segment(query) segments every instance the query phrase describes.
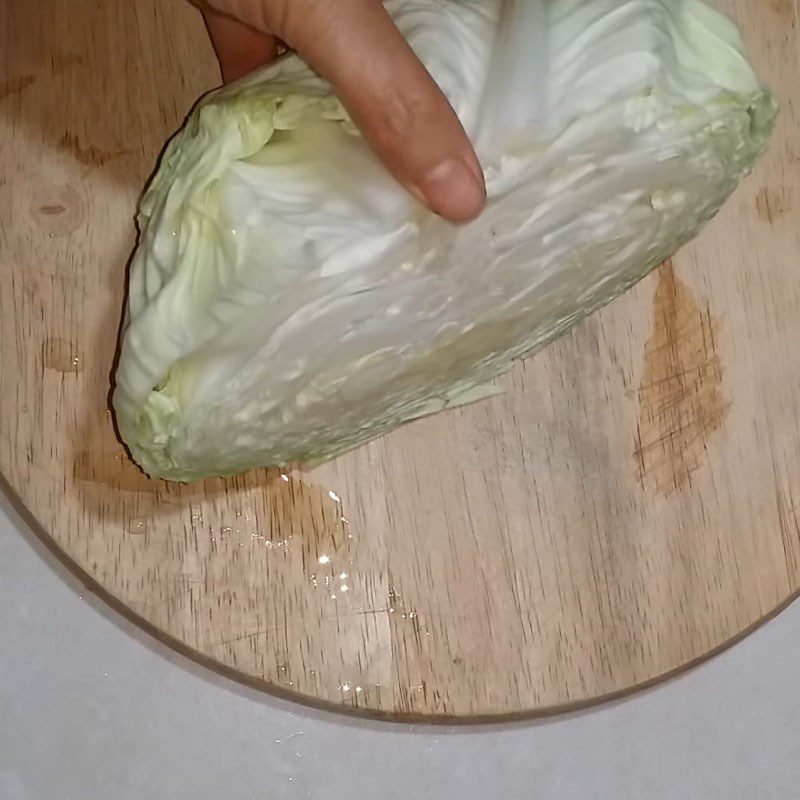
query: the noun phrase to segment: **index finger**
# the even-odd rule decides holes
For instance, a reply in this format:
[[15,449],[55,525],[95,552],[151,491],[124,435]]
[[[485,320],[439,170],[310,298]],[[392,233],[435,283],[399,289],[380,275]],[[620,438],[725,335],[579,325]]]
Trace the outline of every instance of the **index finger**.
[[478,215],[485,202],[485,186],[482,170],[469,140],[451,105],[393,22],[380,0],[262,0],[255,2],[236,0],[230,4],[235,14],[255,28],[274,33],[290,45],[331,84],[370,145],[397,179],[438,213],[453,220],[466,220]]

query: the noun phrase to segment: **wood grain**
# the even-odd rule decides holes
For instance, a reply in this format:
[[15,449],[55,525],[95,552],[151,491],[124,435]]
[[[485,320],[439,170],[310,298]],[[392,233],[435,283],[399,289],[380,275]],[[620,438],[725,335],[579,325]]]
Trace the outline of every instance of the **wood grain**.
[[130,464],[114,435],[107,402],[137,196],[163,144],[199,94],[219,79],[198,15],[186,4],[151,0],[5,0],[0,15],[0,471],[54,548],[105,596],[163,639],[243,680],[311,702],[402,718],[473,719],[565,709],[623,692],[693,664],[759,623],[800,590],[800,301],[799,242],[800,121],[795,103],[799,78],[796,0],[719,2],[742,23],[755,61],[782,101],[783,113],[771,152],[701,238],[650,279],[504,379],[502,397],[418,422],[316,471],[288,475],[267,471],[189,486],[149,481]]

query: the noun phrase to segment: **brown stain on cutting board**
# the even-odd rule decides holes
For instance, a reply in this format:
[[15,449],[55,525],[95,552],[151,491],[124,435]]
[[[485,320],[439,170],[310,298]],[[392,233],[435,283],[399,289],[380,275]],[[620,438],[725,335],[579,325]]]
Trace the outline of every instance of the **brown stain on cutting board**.
[[111,152],[102,149],[94,145],[83,145],[75,134],[67,132],[61,138],[58,144],[61,149],[71,154],[81,165],[91,168],[103,166],[110,161],[130,154],[131,150],[127,149]]
[[51,184],[44,182],[34,190],[29,212],[32,220],[42,234],[53,237],[67,236],[82,226],[87,216],[87,205],[80,191],[69,183],[59,183]]
[[653,304],[652,333],[645,346],[644,370],[638,393],[640,409],[634,452],[639,478],[644,485],[666,495],[680,491],[703,462],[706,446],[712,434],[720,428],[731,406],[722,393],[723,371],[716,345],[718,322],[712,315],[708,306],[701,307],[689,288],[677,278],[672,263],[668,262],[662,266]]

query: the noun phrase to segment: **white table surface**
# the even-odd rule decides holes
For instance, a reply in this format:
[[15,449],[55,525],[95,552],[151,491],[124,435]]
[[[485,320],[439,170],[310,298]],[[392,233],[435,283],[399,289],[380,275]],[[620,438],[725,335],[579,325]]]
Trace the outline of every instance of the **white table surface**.
[[311,710],[240,687],[197,666],[158,643],[106,607],[58,564],[2,498],[0,502],[0,800],[271,800],[311,798],[318,800],[470,799],[525,800],[792,800],[800,796],[800,605],[796,605],[741,644],[703,666],[667,684],[621,702],[549,721],[478,728],[434,728],[365,722]]

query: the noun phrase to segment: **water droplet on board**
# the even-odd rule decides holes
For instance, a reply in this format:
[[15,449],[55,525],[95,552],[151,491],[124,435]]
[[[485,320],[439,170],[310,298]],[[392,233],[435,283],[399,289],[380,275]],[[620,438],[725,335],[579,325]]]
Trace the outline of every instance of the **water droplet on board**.
[[[336,491],[306,483],[304,475],[294,473],[285,468],[268,473],[268,479],[264,485],[266,506],[269,514],[268,524],[260,529],[268,549],[276,549],[279,545],[282,550],[288,550],[288,539],[293,538],[291,550],[299,552],[305,569],[312,573],[319,565],[333,564],[343,548],[349,546],[344,525],[341,521],[343,511],[340,498]],[[292,534],[277,542],[275,536],[289,530]]]
[[146,519],[142,518],[137,518],[130,522],[127,529],[129,534],[134,535],[142,535],[146,533],[148,529],[148,523]]
[[45,368],[55,370],[62,373],[77,373],[81,372],[80,358],[77,351],[77,347],[74,343],[58,337],[50,337],[42,344],[42,363]]

